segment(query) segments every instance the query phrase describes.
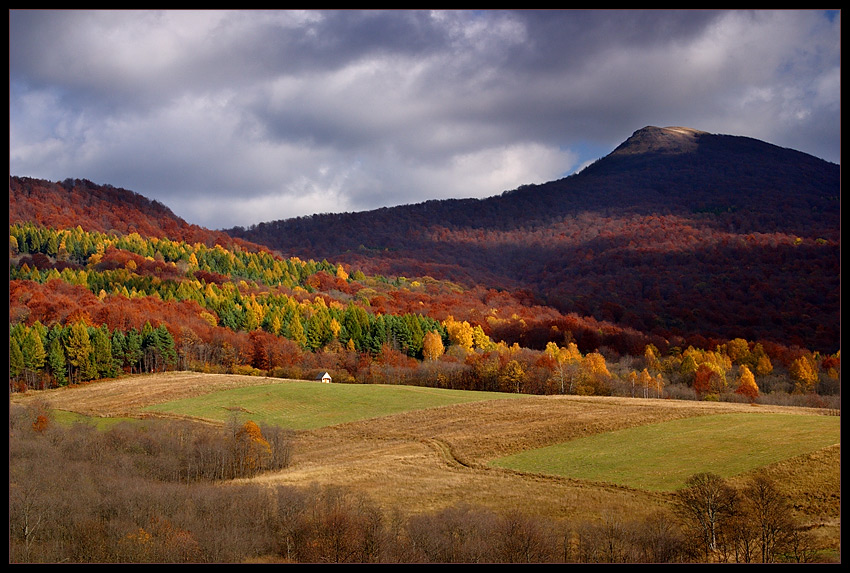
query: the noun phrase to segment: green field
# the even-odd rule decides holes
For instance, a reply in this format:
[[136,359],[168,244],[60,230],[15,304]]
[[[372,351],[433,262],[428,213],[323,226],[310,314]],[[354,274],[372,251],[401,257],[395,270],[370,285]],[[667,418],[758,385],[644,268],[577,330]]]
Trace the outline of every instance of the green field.
[[701,472],[709,472],[728,477],[840,442],[840,417],[745,413],[702,416],[643,426],[591,436],[548,447],[527,451],[493,461],[491,465],[520,471],[548,474],[588,480],[613,483],[647,490],[673,491],[681,487],[689,476]]
[[52,410],[52,416],[54,421],[65,426],[71,426],[77,423],[82,423],[92,425],[101,430],[108,430],[118,424],[126,422],[132,422],[137,421],[133,418],[120,418],[88,416],[82,414],[60,410]]
[[499,393],[475,392],[409,386],[333,384],[295,381],[227,390],[150,406],[141,411],[174,414],[223,421],[227,420],[234,412],[253,421],[296,430],[304,430],[401,413],[414,410],[487,400],[516,398],[522,395]]

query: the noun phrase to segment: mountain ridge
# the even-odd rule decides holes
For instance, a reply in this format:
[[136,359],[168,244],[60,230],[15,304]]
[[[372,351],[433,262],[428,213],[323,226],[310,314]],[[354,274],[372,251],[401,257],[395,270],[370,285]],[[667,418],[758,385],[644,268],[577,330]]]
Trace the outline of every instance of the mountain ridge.
[[[838,165],[805,153],[742,136],[714,134],[688,127],[661,127],[647,126],[636,131],[609,154],[597,160],[579,172],[563,178],[540,184],[527,184],[492,196],[480,198],[431,200],[363,211],[336,213],[320,213],[294,218],[259,222],[247,227],[236,226],[223,231],[239,236],[249,236],[254,228],[285,222],[326,218],[363,218],[377,212],[394,214],[409,212],[418,215],[436,214],[451,218],[456,207],[466,207],[487,212],[491,203],[498,205],[503,198],[544,191],[558,190],[566,184],[581,188],[579,182],[598,176],[601,164],[608,173],[632,169],[646,161],[658,162],[681,161],[683,156],[695,156],[691,163],[701,168],[715,160],[719,148],[732,144],[736,146],[737,161],[727,163],[735,171],[725,177],[747,177],[751,179],[765,176],[764,168],[754,174],[745,168],[753,155],[769,156],[788,155],[805,168],[805,175],[794,180],[795,185],[814,171],[833,168],[832,183],[838,183]],[[690,210],[711,209],[710,199],[702,188],[687,206]],[[782,186],[782,180],[787,177],[787,170],[778,170],[776,174],[768,179],[773,187]],[[467,212],[452,223],[475,226],[475,219]],[[538,212],[526,210],[523,215],[552,214],[554,205],[545,204]],[[605,207],[626,207],[625,197],[613,195],[611,201],[624,200],[621,205],[605,205]],[[539,196],[534,199],[548,200],[552,198]],[[555,215],[563,214],[556,210]]]
[[[816,157],[743,136],[717,135],[690,128],[641,128],[615,150],[578,173],[552,182],[522,186],[485,199],[441,200],[354,213],[320,214],[229,229],[225,232],[290,255],[340,261],[375,274],[432,277],[494,288],[527,289],[538,301],[561,310],[606,319],[617,317],[627,326],[667,336],[692,329],[714,336],[731,336],[743,327],[749,338],[782,338],[784,330],[801,345],[833,349],[840,338],[840,167]],[[752,294],[748,285],[758,285]]]

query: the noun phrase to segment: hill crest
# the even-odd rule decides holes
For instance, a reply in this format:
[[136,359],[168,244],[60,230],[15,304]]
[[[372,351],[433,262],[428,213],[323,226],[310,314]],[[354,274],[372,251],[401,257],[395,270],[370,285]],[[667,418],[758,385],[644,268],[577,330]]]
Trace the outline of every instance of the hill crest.
[[637,131],[613,151],[610,155],[628,155],[648,153],[669,153],[674,154],[691,152],[697,149],[700,137],[709,133],[691,128],[674,126],[661,128],[653,126],[647,126]]
[[158,201],[149,199],[136,192],[106,184],[99,185],[85,179],[67,179],[59,183],[26,177],[11,176],[9,188],[9,224],[32,223],[54,228],[73,228],[79,226],[86,231],[111,232],[126,234],[137,233],[141,236],[151,238],[165,238],[193,243],[201,243],[212,246],[218,243],[224,246],[235,243],[257,248],[258,246],[220,231],[213,231],[188,222],[176,215],[166,206]]

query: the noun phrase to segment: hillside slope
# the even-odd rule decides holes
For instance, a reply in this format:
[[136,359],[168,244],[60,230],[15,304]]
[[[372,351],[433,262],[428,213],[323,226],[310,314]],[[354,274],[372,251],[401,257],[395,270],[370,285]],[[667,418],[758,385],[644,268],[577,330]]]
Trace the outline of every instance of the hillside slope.
[[437,201],[357,213],[323,214],[226,230],[230,234],[297,256],[342,261],[373,273],[432,277],[497,288],[528,289],[540,303],[664,336],[688,334],[770,340],[826,351],[838,349],[840,326],[840,167],[809,155],[745,137],[711,134],[688,128],[647,127],[637,131],[611,153],[574,176],[540,185],[527,185],[491,198]]
[[132,191],[106,184],[99,185],[87,180],[67,179],[61,182],[54,182],[32,178],[11,176],[9,188],[9,224],[32,223],[57,229],[81,227],[84,231],[111,232],[125,234],[135,233],[148,238],[165,238],[192,243],[200,243],[212,246],[216,244],[227,245],[237,243],[248,246],[249,242],[239,239],[235,239],[220,231],[214,231],[189,223],[177,216],[166,206]]

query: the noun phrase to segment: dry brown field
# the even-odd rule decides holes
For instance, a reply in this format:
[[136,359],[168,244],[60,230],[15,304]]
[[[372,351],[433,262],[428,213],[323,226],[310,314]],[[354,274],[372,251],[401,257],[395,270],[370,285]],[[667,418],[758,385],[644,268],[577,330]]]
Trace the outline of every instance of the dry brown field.
[[[555,518],[595,520],[607,513],[633,519],[669,506],[671,495],[606,484],[516,472],[487,466],[488,460],[520,451],[621,428],[711,413],[758,409],[782,413],[819,414],[814,410],[788,407],[607,397],[529,396],[511,400],[492,400],[410,412],[296,433],[292,466],[282,471],[251,478],[255,483],[306,486],[341,486],[363,493],[386,510],[400,511],[402,515],[429,512],[463,503],[500,511],[515,509]],[[95,416],[137,416],[144,406],[240,386],[287,382],[272,378],[180,372],[157,375],[132,376],[74,387],[11,395],[10,401],[20,403],[43,398],[54,408]],[[766,468],[793,499],[796,516],[828,544],[840,545],[840,445],[778,463]]]

